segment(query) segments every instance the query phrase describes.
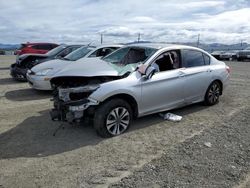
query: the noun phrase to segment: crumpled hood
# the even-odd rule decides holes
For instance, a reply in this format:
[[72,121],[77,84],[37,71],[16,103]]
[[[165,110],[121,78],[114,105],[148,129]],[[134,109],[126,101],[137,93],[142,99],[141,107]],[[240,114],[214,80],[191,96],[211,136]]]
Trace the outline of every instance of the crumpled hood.
[[60,71],[53,75],[53,78],[57,77],[72,76],[88,77],[97,76],[119,76],[124,74],[124,68],[128,66],[123,66],[121,69],[117,66],[111,63],[108,63],[98,58],[87,58],[79,61],[79,60],[75,63],[73,63],[67,66]]
[[59,71],[64,68],[64,67],[70,65],[68,64],[72,63],[72,61],[68,61],[60,59],[53,59],[55,60],[50,60],[46,62],[39,64],[35,66],[31,69],[34,73],[35,72],[41,71],[47,69],[53,69],[53,72],[55,72]]

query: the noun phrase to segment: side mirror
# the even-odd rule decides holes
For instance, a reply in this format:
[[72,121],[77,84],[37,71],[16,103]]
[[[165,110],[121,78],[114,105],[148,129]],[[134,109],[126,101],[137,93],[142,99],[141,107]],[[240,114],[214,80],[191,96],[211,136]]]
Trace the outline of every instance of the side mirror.
[[151,66],[149,66],[146,70],[146,71],[145,75],[147,79],[153,78],[151,77],[155,74],[156,70],[155,67]]
[[146,69],[147,71],[148,66],[144,64],[140,64],[137,68],[138,72],[142,75],[145,75],[146,73]]
[[140,65],[139,64],[138,71],[140,73],[142,73],[140,74],[146,78],[146,79],[150,79],[155,73],[156,71],[155,67],[146,65],[144,64]]

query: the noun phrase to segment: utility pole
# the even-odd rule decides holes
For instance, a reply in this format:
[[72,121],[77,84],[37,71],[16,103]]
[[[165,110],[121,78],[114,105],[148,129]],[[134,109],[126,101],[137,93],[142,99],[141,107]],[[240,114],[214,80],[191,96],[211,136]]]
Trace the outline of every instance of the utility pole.
[[139,32],[138,37],[138,44],[140,42],[141,34]]
[[101,34],[101,45],[103,42],[103,34]]
[[197,47],[199,47],[200,39],[200,34],[198,34],[197,45]]
[[240,43],[241,45],[241,46],[242,51],[245,47],[244,46],[244,41],[246,40],[241,39]]

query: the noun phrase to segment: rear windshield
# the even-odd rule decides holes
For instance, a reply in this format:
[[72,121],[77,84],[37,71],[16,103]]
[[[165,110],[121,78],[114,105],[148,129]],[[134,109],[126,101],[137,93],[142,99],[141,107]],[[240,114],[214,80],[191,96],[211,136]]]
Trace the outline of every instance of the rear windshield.
[[63,58],[63,59],[71,61],[75,61],[79,59],[84,57],[85,56],[91,51],[95,48],[91,47],[83,46],[85,47],[82,47],[72,52]]
[[135,64],[141,62],[143,63],[157,51],[158,50],[154,48],[142,47],[125,47],[120,49],[119,49],[113,53],[103,58],[103,60],[110,63],[117,64],[124,66],[128,65],[129,64]]

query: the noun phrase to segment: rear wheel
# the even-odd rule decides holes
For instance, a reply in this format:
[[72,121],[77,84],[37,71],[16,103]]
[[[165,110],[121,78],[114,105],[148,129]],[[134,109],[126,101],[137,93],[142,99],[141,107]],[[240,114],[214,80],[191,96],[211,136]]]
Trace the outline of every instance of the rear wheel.
[[129,127],[131,123],[132,119],[132,111],[130,105],[125,101],[121,99],[113,99],[109,101],[108,101],[100,106],[98,108],[95,113],[94,118],[94,127],[99,135],[103,137],[110,137],[119,135],[125,132]]
[[221,88],[222,90],[220,83],[218,81],[214,81],[208,88],[205,96],[205,101],[204,99],[205,104],[210,106],[215,104],[219,102],[219,98],[221,93]]

